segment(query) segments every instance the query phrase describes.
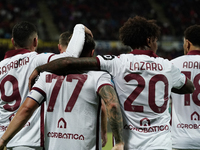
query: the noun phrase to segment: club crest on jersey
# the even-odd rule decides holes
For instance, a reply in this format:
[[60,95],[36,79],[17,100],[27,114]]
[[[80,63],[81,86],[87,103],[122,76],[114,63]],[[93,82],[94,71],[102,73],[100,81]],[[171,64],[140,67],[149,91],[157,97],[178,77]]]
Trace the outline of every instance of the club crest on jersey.
[[108,60],[110,60],[114,59],[114,55],[103,55],[103,57],[102,55],[103,59]]
[[150,120],[148,118],[144,118],[140,120],[140,126],[150,126]]
[[192,113],[191,116],[191,120],[198,120],[199,122],[200,118],[200,116],[196,111]]
[[67,124],[65,120],[63,119],[65,118],[60,118],[58,122],[57,128],[66,128],[67,126]]

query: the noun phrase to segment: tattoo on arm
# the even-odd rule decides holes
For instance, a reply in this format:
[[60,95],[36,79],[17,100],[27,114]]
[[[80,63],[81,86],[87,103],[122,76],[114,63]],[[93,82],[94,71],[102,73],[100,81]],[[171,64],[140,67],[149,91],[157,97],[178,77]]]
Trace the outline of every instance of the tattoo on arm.
[[99,94],[104,101],[106,105],[107,111],[107,115],[109,119],[110,125],[111,128],[115,138],[116,144],[118,143],[122,143],[123,141],[122,135],[123,123],[121,111],[117,95],[113,87],[108,85],[104,86],[100,89]]
[[99,70],[99,66],[97,61],[96,58],[92,57],[86,57],[78,58],[67,57],[63,58],[60,58],[52,61],[46,64],[40,66],[35,69],[39,72],[47,71],[58,75],[65,75],[71,73],[76,73],[77,70]]

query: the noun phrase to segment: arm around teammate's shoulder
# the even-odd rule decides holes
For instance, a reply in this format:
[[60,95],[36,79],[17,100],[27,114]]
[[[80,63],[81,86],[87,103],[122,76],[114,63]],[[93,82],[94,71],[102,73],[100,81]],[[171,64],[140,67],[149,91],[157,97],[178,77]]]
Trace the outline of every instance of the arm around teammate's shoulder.
[[186,78],[186,83],[187,84],[183,85],[183,87],[179,89],[173,88],[172,87],[172,92],[179,94],[188,94],[193,93],[195,89],[194,85],[190,79],[188,78]]

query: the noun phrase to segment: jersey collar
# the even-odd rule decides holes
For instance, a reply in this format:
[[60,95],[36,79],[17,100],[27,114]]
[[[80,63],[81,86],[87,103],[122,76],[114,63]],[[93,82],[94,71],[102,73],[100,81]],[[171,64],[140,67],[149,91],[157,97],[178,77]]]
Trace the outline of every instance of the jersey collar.
[[200,55],[200,50],[192,50],[188,52],[187,55]]
[[18,49],[16,50],[11,50],[6,52],[4,58],[5,59],[19,54],[22,54],[32,52],[26,49]]
[[149,50],[142,50],[135,49],[129,53],[141,55],[147,55],[151,57],[158,57],[153,51]]

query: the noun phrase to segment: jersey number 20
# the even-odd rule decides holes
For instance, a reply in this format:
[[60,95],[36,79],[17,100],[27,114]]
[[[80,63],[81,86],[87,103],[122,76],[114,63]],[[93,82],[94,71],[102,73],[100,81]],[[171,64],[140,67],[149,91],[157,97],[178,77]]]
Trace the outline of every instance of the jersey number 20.
[[[167,78],[163,75],[161,74],[157,74],[150,79],[149,84],[149,90],[147,94],[148,94],[148,102],[150,107],[154,112],[158,113],[162,113],[166,110],[168,101],[168,82]],[[127,111],[139,112],[143,112],[143,106],[133,105],[132,104],[133,102],[139,95],[143,90],[145,86],[145,81],[142,76],[141,76],[138,74],[129,74],[124,77],[124,78],[126,82],[129,82],[131,80],[135,80],[138,82],[138,86],[135,89],[128,97],[124,103],[124,109]],[[165,86],[164,91],[164,102],[162,106],[157,106],[155,100],[155,88],[156,84],[158,81],[163,82]]]

